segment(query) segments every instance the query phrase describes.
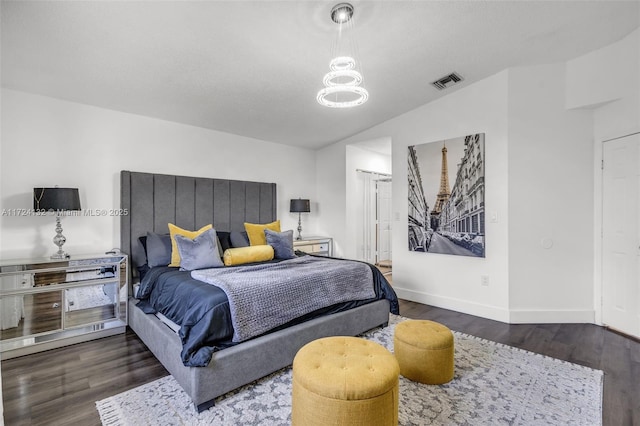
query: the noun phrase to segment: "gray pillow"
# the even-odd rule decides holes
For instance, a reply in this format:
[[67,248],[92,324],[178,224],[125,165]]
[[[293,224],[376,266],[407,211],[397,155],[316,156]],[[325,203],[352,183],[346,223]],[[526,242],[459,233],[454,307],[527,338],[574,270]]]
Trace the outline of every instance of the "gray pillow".
[[171,239],[169,234],[159,234],[148,232],[147,235],[146,243],[147,263],[149,267],[162,266],[168,266],[171,262],[171,254],[172,248]]
[[220,267],[224,266],[219,254],[217,246],[217,237],[214,229],[210,229],[193,239],[180,235],[175,235],[175,239],[180,256],[180,269],[189,271],[199,269]]
[[293,230],[290,230],[282,232],[278,232],[267,229],[264,230],[267,244],[272,246],[274,250],[274,257],[277,259],[291,259],[296,257],[293,248]]
[[230,240],[232,247],[236,248],[245,247],[249,246],[249,240],[247,235],[246,232],[232,231],[230,233]]

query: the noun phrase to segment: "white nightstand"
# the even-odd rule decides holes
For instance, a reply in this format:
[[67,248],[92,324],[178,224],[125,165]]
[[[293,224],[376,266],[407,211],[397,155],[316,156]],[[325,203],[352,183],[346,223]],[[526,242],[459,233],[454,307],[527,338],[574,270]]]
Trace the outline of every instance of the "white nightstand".
[[293,244],[294,246],[294,250],[297,250],[312,254],[327,256],[332,256],[333,252],[332,247],[332,238],[328,237],[312,236],[314,237],[305,237],[301,240],[294,240]]

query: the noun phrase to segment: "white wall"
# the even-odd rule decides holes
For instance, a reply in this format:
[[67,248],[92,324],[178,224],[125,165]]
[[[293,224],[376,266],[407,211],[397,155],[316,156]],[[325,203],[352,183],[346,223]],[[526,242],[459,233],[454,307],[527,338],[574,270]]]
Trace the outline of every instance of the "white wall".
[[[640,29],[618,42],[567,63],[542,65],[509,69],[322,150],[318,156],[318,170],[333,164],[344,164],[346,145],[388,136],[393,139],[394,198],[395,214],[400,219],[393,224],[394,286],[400,297],[508,322],[598,322],[599,298],[599,227],[601,202],[600,175],[601,143],[606,138],[640,131]],[[486,132],[486,259],[480,259],[407,252],[406,146],[456,137],[477,132]],[[348,232],[335,214],[330,229],[338,244],[347,245]],[[319,199],[344,211],[343,192],[335,195],[326,190],[319,193]],[[480,275],[489,275],[489,288],[480,287]],[[338,187],[344,176],[335,175],[331,186]]]
[[[2,386],[1,371],[1,361],[0,364],[0,425],[4,425],[3,408]],[[3,158],[2,139],[2,135],[0,133],[0,187],[1,189],[3,180],[2,167],[2,163],[1,159]],[[0,245],[3,240],[3,226],[4,216],[0,213]],[[0,117],[2,117],[2,113],[3,107],[1,100],[0,102]],[[2,205],[0,200],[0,212]],[[2,126],[2,122],[0,119],[0,126]],[[0,199],[2,198],[0,195]],[[1,11],[1,5],[0,8]]]
[[[32,187],[57,185],[79,187],[82,209],[110,209],[119,207],[119,172],[123,170],[270,182],[278,184],[278,213],[284,229],[294,229],[297,225],[297,215],[288,212],[290,198],[315,197],[315,151],[283,145],[131,114],[123,113],[56,99],[2,89],[2,115],[0,173],[0,209],[32,208]],[[53,217],[11,216],[4,215],[0,224],[0,256],[5,258],[18,257],[47,256],[56,249],[51,240],[56,232]],[[71,253],[93,253],[119,246],[119,217],[65,217],[62,224],[67,241],[63,249]],[[303,226],[306,231],[316,233],[316,218],[307,214]]]
[[593,112],[593,140],[594,208],[594,228],[593,232],[595,245],[593,256],[594,272],[594,304],[596,312],[596,323],[601,324],[602,285],[601,276],[602,248],[602,172],[601,167],[603,144],[606,140],[640,132],[640,28],[618,42],[567,62],[566,79],[568,83],[566,102],[568,107],[587,110]]
[[316,215],[318,226],[318,235],[329,236],[334,238],[333,242],[334,256],[344,257],[344,250],[346,226],[345,216],[346,206],[346,166],[345,149],[343,144],[337,143],[316,152],[316,198],[319,206]]
[[362,220],[364,212],[362,201],[358,189],[358,181],[357,170],[362,170],[386,174],[391,174],[392,168],[391,162],[392,157],[353,145],[349,145],[345,147],[346,165],[345,175],[346,197],[345,201],[346,211],[346,233],[344,241],[344,249],[342,253],[342,257],[354,259],[358,257],[358,234],[357,230],[362,227]]
[[[504,321],[508,321],[508,246],[507,183],[508,179],[507,154],[507,94],[508,72],[502,72],[345,140],[319,151],[317,166],[318,172],[335,164],[345,164],[346,145],[384,137],[392,138],[393,195],[394,215],[393,249],[394,287],[400,297]],[[485,259],[409,252],[407,248],[407,146],[467,135],[478,132],[486,132],[486,204],[488,209],[495,212],[500,219],[497,223],[487,223],[487,251]],[[328,184],[321,192],[322,180],[318,178],[319,198],[323,204],[331,204],[341,211],[342,218],[346,216],[345,192],[332,194]],[[330,231],[339,245],[347,245],[344,220],[335,213]],[[480,284],[480,275],[490,275],[490,286],[483,288]],[[341,179],[344,186],[345,175],[332,178],[331,186],[338,188]]]
[[600,142],[605,139],[622,136],[640,130],[640,28],[636,30],[620,41],[567,62],[566,75],[567,86],[566,97],[566,104],[569,109],[584,108],[592,110],[594,115],[594,127],[593,132],[598,145],[596,149],[601,150]]
[[589,111],[565,109],[565,63],[509,69],[509,285],[511,322],[593,322],[593,270],[591,266],[593,249],[593,182],[592,117]]

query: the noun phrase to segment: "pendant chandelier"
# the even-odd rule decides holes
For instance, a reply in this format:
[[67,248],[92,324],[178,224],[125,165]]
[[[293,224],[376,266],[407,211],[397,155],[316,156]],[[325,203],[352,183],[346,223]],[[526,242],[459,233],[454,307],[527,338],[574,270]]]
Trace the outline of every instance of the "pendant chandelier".
[[330,70],[324,77],[323,82],[325,87],[318,92],[317,101],[322,105],[333,108],[348,108],[364,104],[368,99],[369,95],[367,90],[362,86],[363,82],[362,74],[356,68],[356,61],[352,55],[355,55],[356,46],[354,41],[348,43],[343,37],[343,30],[353,30],[353,18],[354,8],[350,3],[339,3],[331,9],[331,19],[339,26],[337,39],[333,51],[334,57],[329,63]]

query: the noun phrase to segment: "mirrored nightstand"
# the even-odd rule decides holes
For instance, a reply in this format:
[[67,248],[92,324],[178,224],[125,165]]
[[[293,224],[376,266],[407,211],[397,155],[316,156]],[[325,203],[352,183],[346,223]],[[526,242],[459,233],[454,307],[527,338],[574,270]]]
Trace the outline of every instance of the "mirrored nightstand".
[[294,250],[297,250],[312,254],[328,256],[333,256],[332,243],[332,238],[326,237],[314,236],[316,237],[305,237],[301,240],[294,240],[293,244],[294,246]]
[[127,303],[128,291],[127,256],[123,254],[111,255],[97,255],[75,256],[63,260],[41,259],[0,260],[0,357],[5,359],[124,332],[127,324]]

